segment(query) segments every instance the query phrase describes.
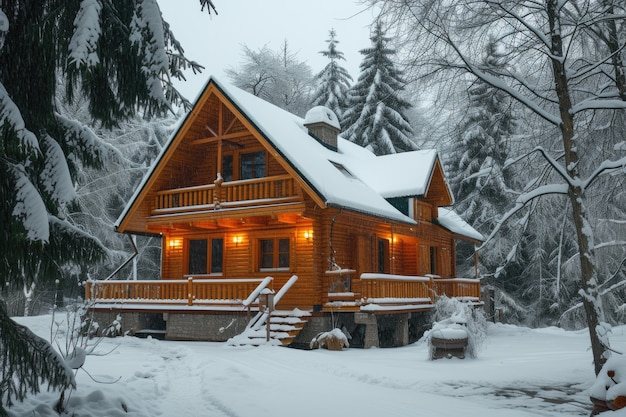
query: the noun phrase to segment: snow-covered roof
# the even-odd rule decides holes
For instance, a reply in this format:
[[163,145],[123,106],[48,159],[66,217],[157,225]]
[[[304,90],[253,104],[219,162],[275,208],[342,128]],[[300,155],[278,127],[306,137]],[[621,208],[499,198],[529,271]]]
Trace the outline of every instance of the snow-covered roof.
[[[234,86],[210,76],[203,91],[213,83],[227,97],[259,132],[292,167],[326,205],[345,208],[415,225],[415,220],[396,209],[386,199],[396,197],[420,197],[426,194],[437,159],[437,152],[433,150],[422,150],[379,156],[339,136],[337,140],[337,150],[332,150],[324,146],[308,133],[305,122],[329,117],[321,108],[310,113],[307,121]],[[119,226],[128,213],[131,206],[139,195],[178,133],[178,128],[168,142],[115,224]],[[462,233],[466,228],[461,226],[462,219],[458,215],[453,227],[445,220],[440,224],[456,233],[476,239],[477,233]],[[181,123],[182,127],[193,112],[190,112]],[[195,103],[203,96],[201,92]]]
[[309,135],[303,119],[236,87],[212,78],[213,82],[228,96],[239,109],[294,167],[318,194],[324,198],[326,204],[348,208],[408,223],[416,223],[415,220],[403,214],[385,200],[385,198],[423,195],[427,187],[437,154],[435,150],[409,152],[378,157],[364,148],[338,137],[336,152],[323,146],[314,138]]
[[443,227],[458,235],[463,236],[480,241],[484,241],[485,239],[483,235],[477,231],[460,217],[457,213],[449,209],[440,207],[438,211],[439,211],[437,222]]

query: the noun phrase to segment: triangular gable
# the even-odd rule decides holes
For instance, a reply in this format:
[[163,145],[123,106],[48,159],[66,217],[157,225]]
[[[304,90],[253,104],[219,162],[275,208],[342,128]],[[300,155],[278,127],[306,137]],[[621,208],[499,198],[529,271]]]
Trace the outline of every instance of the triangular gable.
[[[246,140],[239,135],[247,135],[261,145],[284,170],[298,182],[304,192],[320,207],[330,206],[346,208],[380,217],[411,224],[416,222],[395,208],[385,199],[397,197],[422,197],[440,206],[451,204],[452,200],[435,150],[415,151],[378,157],[365,149],[339,137],[337,151],[326,148],[309,135],[302,118],[298,117],[240,89],[210,78],[191,110],[181,123],[179,128],[170,139],[155,163],[138,188],[116,223],[117,231],[132,233],[147,233],[146,219],[150,217],[156,190],[179,188],[175,180],[188,175],[196,175],[202,167],[192,163],[185,165],[181,161],[190,161],[202,155],[201,149],[219,137],[239,141]],[[210,184],[213,180],[204,176],[202,185]],[[194,148],[188,143],[193,142],[200,147]],[[347,175],[342,166],[355,176]]]
[[[178,187],[171,184],[173,177],[191,175],[200,168],[185,163],[199,154],[198,147],[221,139],[225,146],[236,146],[236,140],[243,138],[253,138],[268,152],[274,157],[283,168],[299,182],[305,192],[320,206],[324,206],[324,200],[297,171],[290,162],[283,158],[279,151],[249,119],[211,78],[196,101],[193,107],[168,142],[116,222],[116,229],[123,233],[148,233],[144,220],[150,216],[150,199],[154,198],[156,190]],[[211,184],[214,178],[206,178],[204,184]]]
[[432,202],[439,207],[452,205],[454,201],[453,195],[447,182],[439,158],[436,158],[433,166],[424,198],[426,200]]

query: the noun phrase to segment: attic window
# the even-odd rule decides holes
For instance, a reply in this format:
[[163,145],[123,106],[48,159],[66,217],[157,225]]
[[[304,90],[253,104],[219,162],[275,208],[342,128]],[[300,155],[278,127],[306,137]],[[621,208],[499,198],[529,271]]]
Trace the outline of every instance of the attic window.
[[348,178],[354,178],[354,177],[342,164],[331,161],[329,161],[332,165],[336,167],[342,174]]

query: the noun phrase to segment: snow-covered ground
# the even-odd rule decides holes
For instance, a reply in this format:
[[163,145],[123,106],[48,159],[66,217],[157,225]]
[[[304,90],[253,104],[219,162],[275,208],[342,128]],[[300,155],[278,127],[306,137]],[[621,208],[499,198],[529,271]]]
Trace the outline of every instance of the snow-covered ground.
[[[234,347],[221,343],[164,341],[131,337],[104,339],[95,352],[115,351],[105,356],[89,356],[84,367],[94,380],[82,369],[77,373],[78,389],[68,394],[67,415],[76,417],[107,416],[263,417],[339,415],[372,416],[479,416],[483,417],[552,416],[588,416],[591,408],[587,390],[595,381],[587,331],[570,332],[555,328],[533,329],[490,323],[486,341],[477,359],[452,359],[428,360],[428,346],[424,340],[402,348],[330,351],[324,349],[307,351],[274,346],[252,347]],[[44,392],[9,410],[10,416],[59,416],[53,409],[59,394]],[[15,318],[41,336],[50,338],[51,316]],[[626,343],[626,327],[613,328],[612,344],[617,351]]]

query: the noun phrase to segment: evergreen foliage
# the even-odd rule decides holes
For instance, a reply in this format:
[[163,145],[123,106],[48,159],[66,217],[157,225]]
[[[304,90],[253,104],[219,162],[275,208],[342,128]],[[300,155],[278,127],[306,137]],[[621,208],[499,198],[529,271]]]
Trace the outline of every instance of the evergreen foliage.
[[[172,78],[183,79],[182,70],[188,67],[198,72],[202,67],[187,59],[163,18],[155,0],[90,0],[74,1],[52,0],[14,0],[0,3],[0,206],[0,254],[0,284],[3,294],[16,287],[30,293],[38,283],[52,282],[69,270],[81,270],[105,258],[109,254],[101,241],[88,233],[75,219],[82,210],[76,190],[84,179],[84,169],[104,167],[120,158],[119,152],[79,121],[60,114],[60,104],[84,100],[91,120],[95,126],[112,127],[132,117],[162,115],[171,110],[173,104],[190,105],[172,85]],[[51,359],[53,350],[33,334],[18,327],[2,309],[0,343],[3,355],[2,400],[8,403],[14,398],[20,399],[29,391],[36,392],[41,381],[48,381],[52,388],[64,388],[74,383],[61,361]],[[201,6],[214,10],[211,0],[200,0]]]
[[387,45],[392,39],[387,37],[380,22],[376,22],[371,39],[372,45],[360,51],[364,58],[360,66],[361,72],[357,81],[349,91],[347,103],[348,108],[344,114],[341,124],[345,130],[343,136],[353,142],[368,149],[377,155],[382,155],[413,150],[417,148],[411,138],[413,130],[403,112],[411,107],[410,103],[402,98],[400,94],[404,89],[405,82],[402,77],[402,72],[395,65],[391,58],[397,53]]
[[[489,235],[501,217],[507,210],[510,198],[507,191],[511,188],[510,170],[505,171],[504,167],[509,156],[511,144],[518,130],[518,123],[511,109],[511,101],[504,92],[479,79],[474,79],[467,89],[467,112],[449,149],[447,160],[450,184],[455,198],[455,210],[473,227],[484,235]],[[505,51],[498,50],[498,42],[492,37],[486,45],[486,52],[482,64],[485,71],[497,72],[506,69]],[[473,248],[468,245],[459,245],[457,252],[461,270],[473,268]],[[490,272],[496,269],[499,261],[492,262],[495,257],[483,257],[482,262]]]
[[336,40],[336,33],[334,29],[329,31],[328,49],[319,53],[328,58],[329,62],[323,70],[315,76],[315,80],[319,83],[317,88],[313,95],[312,103],[314,106],[321,105],[329,108],[335,113],[340,121],[346,108],[346,97],[353,79],[345,68],[339,64],[339,60],[345,60],[344,54],[337,49],[338,40]]
[[76,385],[73,373],[59,353],[55,351],[47,341],[34,334],[27,328],[16,323],[8,317],[4,303],[0,302],[0,358],[2,358],[0,365],[0,416],[7,416],[3,403],[10,407],[14,400],[22,401],[29,392],[35,393],[39,392],[42,378],[48,382],[48,388],[63,390]]

